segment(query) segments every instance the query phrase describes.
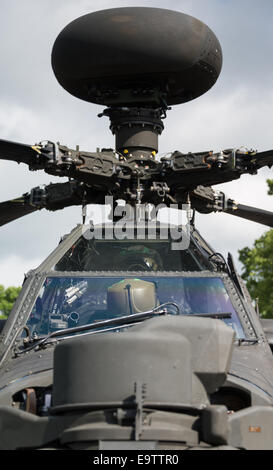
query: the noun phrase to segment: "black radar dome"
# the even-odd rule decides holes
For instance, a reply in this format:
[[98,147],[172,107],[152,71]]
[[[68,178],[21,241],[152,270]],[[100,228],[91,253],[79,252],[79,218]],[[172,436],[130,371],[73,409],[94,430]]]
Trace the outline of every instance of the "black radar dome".
[[164,9],[136,7],[103,10],[88,14],[77,19],[66,26],[56,39],[52,53],[52,66],[58,82],[71,94],[86,101],[109,106],[151,102],[164,99],[166,104],[173,105],[189,101],[203,94],[213,86],[219,76],[222,65],[222,53],[220,43],[209,27],[197,19],[183,13]]

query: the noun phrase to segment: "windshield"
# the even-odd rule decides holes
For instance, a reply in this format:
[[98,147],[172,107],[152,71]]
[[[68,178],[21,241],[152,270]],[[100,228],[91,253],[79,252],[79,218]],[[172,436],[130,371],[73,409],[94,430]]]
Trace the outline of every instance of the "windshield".
[[213,270],[213,265],[202,256],[197,248],[192,241],[187,249],[179,250],[174,250],[171,239],[163,240],[156,239],[132,240],[88,240],[81,236],[54,267],[54,271],[132,271],[190,271]]
[[[245,338],[243,330],[222,279],[218,277],[200,277],[164,276],[158,277],[146,276],[130,277],[112,276],[60,277],[48,276],[45,281],[40,291],[27,323],[31,333],[40,336],[46,335],[57,330],[90,324],[96,322],[150,310],[167,302],[173,302],[178,305],[181,314],[209,314],[230,313],[232,317],[222,320],[234,329],[238,338]],[[169,309],[169,313],[177,314],[177,308]]]

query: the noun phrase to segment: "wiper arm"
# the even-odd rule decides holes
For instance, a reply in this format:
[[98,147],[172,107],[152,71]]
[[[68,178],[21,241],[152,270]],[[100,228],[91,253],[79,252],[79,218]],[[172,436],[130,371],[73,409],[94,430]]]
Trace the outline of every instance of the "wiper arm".
[[259,342],[258,338],[250,338],[252,339],[244,338],[238,338],[237,341],[238,341],[238,345],[241,346],[241,344],[246,343],[255,344],[259,343]]
[[[179,307],[175,302],[167,302],[160,305],[152,310],[110,319],[98,322],[80,326],[55,331],[44,337],[31,338],[28,342],[35,343],[28,347],[25,344],[25,349],[21,351],[16,351],[14,355],[19,355],[25,352],[27,352],[35,348],[40,348],[50,339],[85,331],[98,330],[93,333],[110,331],[111,328],[101,330],[101,328],[108,327],[125,327],[143,320],[161,315],[164,315],[168,313],[168,309],[166,307],[171,305],[175,307],[178,315],[181,314]],[[210,318],[223,319],[232,317],[232,313],[202,313],[182,314],[183,316],[206,317]]]
[[[33,338],[29,341],[35,343],[21,351],[16,351],[15,355],[19,355],[23,353],[31,350],[35,348],[40,348],[44,344],[50,339],[79,332],[94,330],[98,330],[105,327],[129,325],[132,323],[138,322],[155,316],[167,314],[168,312],[166,307],[170,305],[175,306],[178,315],[180,312],[179,307],[176,303],[172,302],[167,302],[160,305],[152,310],[109,319],[94,323],[60,330],[58,330],[49,334],[45,337],[41,337]],[[101,331],[106,331],[105,329]]]
[[75,333],[88,330],[98,329],[105,326],[123,325],[125,323],[130,324],[128,323],[133,323],[136,321],[140,321],[153,316],[163,315],[169,313],[165,307],[169,305],[174,305],[177,309],[179,313],[179,309],[178,305],[172,302],[168,302],[158,306],[154,309],[149,311],[132,314],[120,317],[113,318],[82,326],[59,330],[55,332],[53,332],[45,338],[43,340],[60,336],[62,336],[67,333]]

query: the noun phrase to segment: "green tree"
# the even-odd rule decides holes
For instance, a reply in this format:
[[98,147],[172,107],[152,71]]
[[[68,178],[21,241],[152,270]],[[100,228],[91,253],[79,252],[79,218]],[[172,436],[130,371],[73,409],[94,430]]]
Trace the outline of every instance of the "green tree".
[[269,195],[273,195],[273,180],[269,179],[267,181],[269,188],[268,193]]
[[[247,287],[253,299],[259,299],[259,304],[260,314],[264,317],[269,318],[273,318],[273,229],[268,231],[255,241],[252,249],[246,247],[239,251],[239,259],[243,265],[243,269],[242,278],[246,281]],[[268,186],[268,194],[273,194],[273,180],[267,180]]]
[[251,249],[246,247],[239,251],[239,258],[244,267],[244,271],[242,275],[243,279],[246,280],[247,287],[253,299],[259,298],[259,307],[261,315],[268,318],[273,318],[273,229],[267,232],[254,242],[254,247]]
[[0,285],[0,318],[3,319],[8,317],[9,313],[10,313],[14,303],[18,296],[21,289],[21,287],[14,287],[12,286],[5,289],[4,286]]

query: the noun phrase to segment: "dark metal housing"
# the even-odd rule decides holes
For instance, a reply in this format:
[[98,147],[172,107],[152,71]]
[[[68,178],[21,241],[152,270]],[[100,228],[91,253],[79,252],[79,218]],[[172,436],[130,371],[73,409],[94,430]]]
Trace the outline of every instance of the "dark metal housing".
[[52,55],[52,64],[55,75],[61,85],[73,95],[87,101],[110,106],[149,103],[156,106],[160,105],[163,98],[168,105],[183,103],[202,95],[212,87],[220,74],[222,63],[221,47],[216,37],[206,24],[188,15],[165,9],[132,7],[104,10],[88,14],[73,21],[60,33],[54,45]]

